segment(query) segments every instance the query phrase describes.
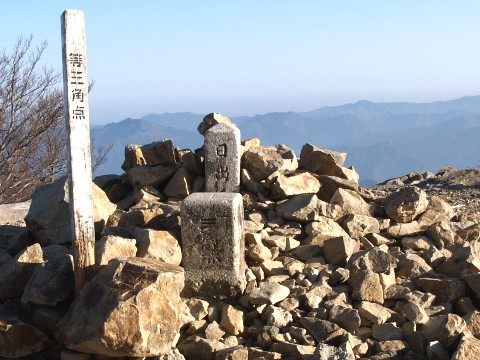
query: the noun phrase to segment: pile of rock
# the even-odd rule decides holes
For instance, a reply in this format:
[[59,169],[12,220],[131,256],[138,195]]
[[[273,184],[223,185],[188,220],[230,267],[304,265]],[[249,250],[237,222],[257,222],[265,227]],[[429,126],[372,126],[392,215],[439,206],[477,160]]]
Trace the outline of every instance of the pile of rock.
[[[292,149],[283,145],[261,146],[258,139],[242,142],[241,192],[244,208],[246,289],[240,297],[220,301],[203,298],[180,298],[183,285],[182,253],[180,203],[189,194],[204,190],[204,150],[177,150],[169,140],[142,146],[130,146],[126,149],[123,175],[98,177],[95,182],[104,192],[96,194],[96,264],[99,274],[74,298],[72,291],[72,264],[65,181],[39,190],[34,198],[26,220],[28,228],[4,227],[0,230],[0,345],[0,356],[12,358],[29,355],[31,359],[107,359],[111,357],[169,359],[468,359],[480,352],[480,223],[459,219],[446,201],[415,186],[401,186],[385,193],[371,192],[360,187],[355,169],[343,167],[346,155],[305,144],[298,160]],[[198,126],[202,134],[217,123],[229,123],[229,119],[212,113]]]

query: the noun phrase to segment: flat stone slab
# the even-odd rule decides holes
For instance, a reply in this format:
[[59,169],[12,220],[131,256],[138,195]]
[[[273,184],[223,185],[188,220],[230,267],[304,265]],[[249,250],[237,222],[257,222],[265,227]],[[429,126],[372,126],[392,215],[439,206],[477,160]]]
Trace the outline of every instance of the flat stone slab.
[[14,224],[19,222],[23,222],[25,217],[28,212],[31,202],[30,200],[25,202],[9,204],[0,204],[0,224]]
[[185,287],[182,295],[186,297],[200,297],[210,300],[219,300],[233,298],[242,294],[245,288],[245,270],[243,224],[243,200],[241,195],[237,193],[193,193],[182,202],[181,211],[182,254],[183,258],[182,265],[185,271]]

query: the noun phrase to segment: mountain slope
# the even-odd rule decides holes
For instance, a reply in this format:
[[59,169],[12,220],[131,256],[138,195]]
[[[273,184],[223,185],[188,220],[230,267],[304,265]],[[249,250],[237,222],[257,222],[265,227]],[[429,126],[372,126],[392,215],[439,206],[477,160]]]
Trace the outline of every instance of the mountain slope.
[[[456,100],[428,103],[374,103],[365,101],[333,107],[324,107],[308,112],[297,113],[293,112],[276,113],[232,118],[241,131],[242,139],[257,137],[261,139],[263,145],[284,144],[293,148],[298,156],[303,145],[307,142],[317,146],[348,152],[347,164],[355,166],[364,185],[399,176],[414,171],[435,171],[444,166],[448,165],[460,168],[476,166],[480,157],[480,115],[480,96],[469,96]],[[98,144],[114,144],[108,163],[97,170],[97,174],[121,172],[120,166],[123,160],[124,146],[131,143],[144,144],[167,138],[172,138],[176,147],[194,149],[202,145],[203,139],[195,129],[204,115],[188,113],[151,114],[137,120],[129,119],[116,123],[91,129]]]

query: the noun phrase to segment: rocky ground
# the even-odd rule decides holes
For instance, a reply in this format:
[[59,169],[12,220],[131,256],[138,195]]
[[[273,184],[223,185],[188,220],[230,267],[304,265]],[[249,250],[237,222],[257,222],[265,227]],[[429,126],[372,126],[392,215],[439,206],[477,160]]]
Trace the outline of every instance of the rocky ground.
[[435,195],[440,197],[449,203],[456,211],[457,219],[471,220],[479,222],[480,218],[480,169],[476,168],[468,169],[455,169],[450,167],[446,167],[435,174],[428,172],[415,172],[398,178],[392,179],[380,184],[376,185],[369,189],[373,193],[378,196],[383,196],[403,186],[415,186],[424,190],[430,195]]
[[[218,300],[181,297],[183,278],[180,226],[180,201],[192,192],[202,191],[204,175],[203,151],[176,150],[170,141],[127,148],[123,175],[98,177],[93,184],[96,232],[95,256],[97,276],[74,296],[66,178],[36,192],[26,219],[26,226],[0,226],[0,358],[45,359],[169,359],[309,359],[313,360],[370,359],[474,359],[480,352],[480,271],[479,170],[442,169],[438,174],[416,173],[390,180],[369,190],[359,187],[356,171],[342,166],[346,155],[306,144],[299,158],[286,146],[264,147],[256,139],[243,142],[241,193],[245,210],[245,235],[246,287],[242,297]],[[207,128],[224,119],[212,115],[201,124]]]

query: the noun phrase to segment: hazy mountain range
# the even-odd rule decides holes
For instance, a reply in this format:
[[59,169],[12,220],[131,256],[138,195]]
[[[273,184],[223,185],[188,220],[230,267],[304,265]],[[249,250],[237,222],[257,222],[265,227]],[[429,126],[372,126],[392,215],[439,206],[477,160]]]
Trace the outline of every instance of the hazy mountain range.
[[[480,159],[480,96],[469,96],[456,100],[428,103],[374,103],[366,101],[332,107],[324,107],[308,112],[288,112],[231,118],[241,131],[242,139],[257,137],[261,139],[262,145],[284,144],[293,148],[298,156],[303,145],[307,142],[320,147],[347,152],[347,165],[353,165],[360,174],[361,183],[365,186],[414,171],[436,171],[445,166],[462,168],[478,166]],[[145,144],[167,138],[172,138],[176,147],[194,149],[203,145],[203,137],[195,130],[205,114],[181,113],[149,114],[141,119],[126,119],[122,121],[92,128],[92,133],[97,144],[114,144],[107,163],[99,168],[96,174],[121,173],[125,144]]]

